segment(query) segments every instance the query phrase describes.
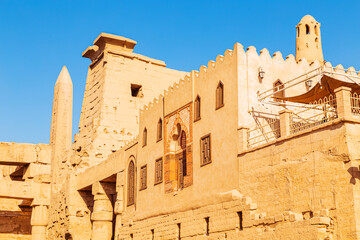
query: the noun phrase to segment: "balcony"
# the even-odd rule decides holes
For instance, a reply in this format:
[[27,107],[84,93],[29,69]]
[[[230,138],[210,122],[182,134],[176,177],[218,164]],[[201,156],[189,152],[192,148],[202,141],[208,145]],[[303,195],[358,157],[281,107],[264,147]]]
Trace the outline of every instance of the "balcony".
[[334,94],[328,95],[313,102],[306,104],[299,104],[295,107],[293,106],[279,111],[278,115],[274,115],[272,119],[268,119],[265,124],[260,124],[257,122],[255,127],[249,128],[243,127],[239,128],[240,152],[252,149],[276,142],[289,136],[299,134],[307,130],[318,127],[325,124],[330,124],[338,119],[355,121],[360,120],[360,97],[358,93],[353,93],[351,88],[342,86],[334,90]]

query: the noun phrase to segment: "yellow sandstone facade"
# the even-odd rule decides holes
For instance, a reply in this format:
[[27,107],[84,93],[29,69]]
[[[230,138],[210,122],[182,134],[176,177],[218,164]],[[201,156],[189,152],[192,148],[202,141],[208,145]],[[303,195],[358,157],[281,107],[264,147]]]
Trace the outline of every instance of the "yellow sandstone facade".
[[296,55],[289,55],[284,59],[280,52],[270,55],[266,48],[259,52],[252,46],[246,49],[239,43],[197,71],[183,72],[167,68],[164,62],[134,53],[135,41],[123,37],[102,33],[82,55],[90,60],[78,133],[72,138],[72,81],[65,66],[62,70],[55,85],[52,119],[49,144],[0,143],[1,178],[0,183],[0,239],[65,239],[88,240],[155,239],[360,239],[359,143],[360,139],[360,90],[357,86],[360,76],[353,68],[345,69],[340,65],[334,68],[329,62],[324,62],[321,45],[320,24],[308,14],[297,24]]

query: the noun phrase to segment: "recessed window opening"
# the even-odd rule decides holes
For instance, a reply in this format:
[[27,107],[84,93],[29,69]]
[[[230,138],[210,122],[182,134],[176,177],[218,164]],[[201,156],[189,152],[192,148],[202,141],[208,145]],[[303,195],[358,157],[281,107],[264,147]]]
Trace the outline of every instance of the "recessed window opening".
[[284,98],[285,96],[284,87],[283,83],[279,80],[277,80],[274,84],[274,100],[277,102],[281,102],[283,101],[279,98]]
[[128,204],[127,205],[129,206],[134,204],[135,200],[135,170],[134,161],[131,160],[128,167],[128,190],[127,188],[128,194],[127,199]]
[[160,118],[158,122],[157,129],[157,141],[163,140],[162,139],[162,119]]
[[200,96],[197,96],[195,100],[194,109],[195,107],[195,114],[194,119],[195,121],[200,120],[201,116],[201,103]]
[[306,34],[310,34],[310,30],[309,25],[306,24],[305,27],[306,25]]
[[142,86],[140,85],[135,84],[131,84],[131,93],[132,97],[143,97],[142,88]]
[[155,163],[155,185],[162,182],[163,174],[163,163],[162,158],[158,159],[157,159]]
[[207,217],[205,218],[206,228],[206,236],[209,236],[209,217]]
[[131,232],[130,237],[131,240],[134,239],[133,234]]
[[239,230],[242,231],[243,229],[243,216],[242,211],[238,211],[240,212],[237,212],[239,224],[238,225]]
[[154,240],[155,239],[154,230],[155,229],[151,229],[151,239]]
[[203,166],[207,164],[211,163],[211,143],[210,134],[207,135],[201,138],[200,142],[201,164],[200,166]]
[[220,81],[216,89],[216,109],[218,109],[224,106],[224,84]]
[[141,167],[140,170],[140,190],[143,190],[147,188],[147,165],[145,165]]
[[183,156],[182,160],[183,164],[182,163],[183,167],[183,176],[186,176],[187,174],[187,166],[186,149],[186,135],[185,131],[182,131],[181,138],[181,147],[183,150]]
[[177,224],[178,230],[178,235],[177,239],[180,240],[181,240],[181,223],[179,223]]
[[144,128],[143,135],[143,147],[147,145],[147,130],[148,129]]
[[315,33],[318,37],[318,29],[316,25],[315,24],[314,31],[315,29]]
[[300,33],[300,29],[301,28],[297,27],[297,37],[299,37]]

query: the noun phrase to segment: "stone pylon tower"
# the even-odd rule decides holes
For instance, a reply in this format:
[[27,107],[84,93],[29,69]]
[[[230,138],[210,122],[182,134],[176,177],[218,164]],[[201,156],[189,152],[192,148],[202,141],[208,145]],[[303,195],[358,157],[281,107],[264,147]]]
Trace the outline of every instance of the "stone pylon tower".
[[323,64],[323,55],[321,41],[320,23],[318,23],[311,15],[305,15],[301,20],[296,27],[297,31],[296,44],[296,61],[298,61],[302,58],[306,58],[309,63],[314,62],[312,61],[318,60],[320,64]]
[[124,146],[126,142],[135,137],[139,131],[138,118],[139,120],[139,110],[146,104],[163,93],[163,90],[167,88],[175,82],[186,75],[187,73],[167,68],[165,62],[147,57],[133,52],[135,46],[137,42],[133,40],[119,36],[105,33],[101,33],[95,40],[93,44],[84,51],[83,56],[91,60],[87,77],[83,102],[79,125],[79,134],[74,135],[74,146],[76,157],[71,159],[71,165],[80,165],[79,168],[91,166],[97,164],[106,159],[108,155]]
[[72,140],[72,117],[73,95],[73,85],[68,70],[64,65],[58,77],[54,88],[54,92],[53,107],[51,125],[50,140],[50,144],[52,147],[51,167],[52,177],[52,183],[54,184],[58,183],[57,174],[59,170],[61,163],[64,159],[71,148]]

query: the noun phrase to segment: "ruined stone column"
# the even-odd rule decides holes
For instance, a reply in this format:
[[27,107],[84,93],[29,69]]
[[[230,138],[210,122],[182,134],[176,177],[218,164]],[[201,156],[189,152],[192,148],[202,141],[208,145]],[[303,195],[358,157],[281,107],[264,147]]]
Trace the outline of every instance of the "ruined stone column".
[[35,199],[34,200],[32,206],[31,224],[32,228],[32,240],[45,240],[46,238],[46,230],[48,222],[48,204],[43,201],[39,201]]
[[94,202],[93,211],[91,216],[92,224],[92,233],[91,240],[111,240],[112,236],[112,227],[113,213],[113,209],[111,201],[105,191],[100,182],[98,182],[92,185],[92,193],[94,196]]

